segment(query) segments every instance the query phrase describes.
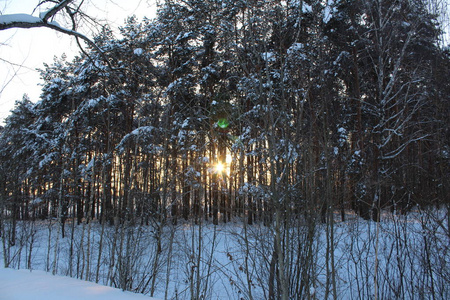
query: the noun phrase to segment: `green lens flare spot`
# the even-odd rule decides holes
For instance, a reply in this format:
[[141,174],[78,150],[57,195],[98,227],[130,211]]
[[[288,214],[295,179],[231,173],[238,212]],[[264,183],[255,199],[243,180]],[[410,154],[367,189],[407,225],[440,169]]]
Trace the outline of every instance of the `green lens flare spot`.
[[229,126],[229,122],[226,118],[222,118],[218,120],[217,124],[220,128],[224,129],[228,127]]

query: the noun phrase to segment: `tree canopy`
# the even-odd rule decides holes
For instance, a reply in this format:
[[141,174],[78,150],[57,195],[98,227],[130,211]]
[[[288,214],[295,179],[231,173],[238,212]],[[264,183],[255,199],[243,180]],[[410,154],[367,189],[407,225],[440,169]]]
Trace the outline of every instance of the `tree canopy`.
[[[244,216],[249,224],[258,221],[268,222],[280,214],[284,217],[306,215],[312,211],[320,211],[324,221],[328,211],[352,209],[365,218],[377,220],[381,209],[406,211],[414,206],[448,203],[449,171],[449,50],[439,47],[440,28],[435,15],[428,10],[426,1],[360,1],[346,0],[324,1],[205,1],[165,1],[159,8],[157,18],[138,20],[131,16],[121,28],[121,37],[115,37],[107,27],[89,43],[90,48],[71,61],[60,58],[41,69],[43,84],[41,99],[23,99],[10,114],[0,136],[0,192],[4,211],[16,218],[77,218],[79,222],[89,217],[109,222],[130,220],[148,222],[152,219],[207,218],[216,223]],[[73,21],[74,28],[63,32],[83,38],[76,31],[77,1],[57,1],[52,8],[37,19],[0,17],[0,29],[43,26],[63,30],[51,20],[57,14],[65,12]],[[217,171],[216,164],[221,164],[225,170]]]

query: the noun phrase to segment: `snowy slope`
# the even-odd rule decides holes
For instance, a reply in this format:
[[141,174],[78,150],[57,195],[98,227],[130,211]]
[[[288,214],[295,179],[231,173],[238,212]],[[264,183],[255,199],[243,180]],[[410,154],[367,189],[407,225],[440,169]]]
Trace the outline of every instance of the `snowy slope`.
[[129,292],[124,292],[120,290],[84,281],[66,277],[55,276],[41,271],[17,270],[0,268],[0,300],[76,300],[136,300],[143,299],[150,300],[155,298],[150,298],[141,294],[136,294]]

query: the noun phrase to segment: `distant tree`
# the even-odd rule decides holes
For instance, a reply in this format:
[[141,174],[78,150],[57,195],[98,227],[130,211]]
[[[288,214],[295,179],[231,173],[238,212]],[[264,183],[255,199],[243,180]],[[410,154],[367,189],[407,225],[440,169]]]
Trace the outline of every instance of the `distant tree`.
[[[32,182],[27,180],[27,173],[33,164],[31,161],[34,150],[34,142],[36,137],[29,131],[29,127],[35,119],[35,113],[33,105],[26,95],[22,100],[17,102],[15,108],[11,111],[11,115],[6,119],[5,126],[1,131],[0,140],[1,146],[0,155],[2,172],[0,186],[0,205],[1,233],[5,248],[3,249],[8,249],[16,244],[16,227],[19,220],[28,219],[29,215],[30,204],[29,197],[32,192]],[[8,223],[9,227],[5,227],[6,223]],[[5,254],[5,264],[7,258]]]

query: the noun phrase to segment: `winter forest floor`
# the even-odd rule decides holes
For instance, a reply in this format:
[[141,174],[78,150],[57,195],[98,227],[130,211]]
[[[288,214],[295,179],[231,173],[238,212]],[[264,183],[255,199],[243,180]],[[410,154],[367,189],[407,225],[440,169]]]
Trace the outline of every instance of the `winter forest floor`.
[[84,281],[66,277],[56,276],[40,271],[17,270],[0,268],[0,300],[29,300],[33,299],[44,300],[139,300],[152,300],[141,294],[136,294],[128,292],[124,292],[120,290]]
[[[383,212],[381,222],[366,221],[348,212],[344,223],[338,217],[332,224],[306,223],[301,220],[290,221],[290,228],[282,228],[281,237],[283,262],[274,249],[274,226],[250,225],[237,221],[215,226],[209,223],[197,225],[187,222],[176,225],[156,223],[144,226],[103,226],[94,222],[78,225],[66,222],[64,239],[59,224],[51,221],[21,222],[16,225],[15,245],[10,245],[11,225],[4,221],[2,231],[2,245],[0,256],[4,265],[10,268],[41,270],[51,273],[32,272],[38,277],[44,279],[52,273],[76,278],[151,296],[162,299],[256,299],[280,299],[282,277],[286,278],[290,299],[450,299],[450,238],[447,210],[416,211],[403,216]],[[9,277],[3,269],[0,275]],[[0,288],[6,283],[0,282]]]

